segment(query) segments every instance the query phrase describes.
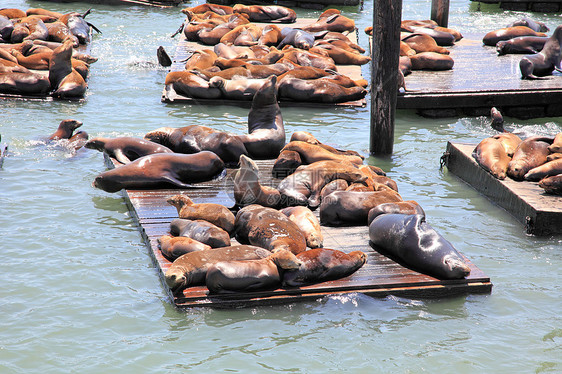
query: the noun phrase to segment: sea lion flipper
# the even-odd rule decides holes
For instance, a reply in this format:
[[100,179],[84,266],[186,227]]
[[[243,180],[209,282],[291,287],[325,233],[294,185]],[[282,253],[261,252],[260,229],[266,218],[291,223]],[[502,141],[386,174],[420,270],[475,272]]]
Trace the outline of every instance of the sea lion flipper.
[[131,160],[125,155],[121,149],[117,149],[114,153],[114,156],[116,160],[123,164],[127,164],[131,162]]
[[168,182],[183,188],[189,188],[187,189],[195,188],[195,186],[191,184],[189,184],[182,182],[178,179],[174,177],[170,176],[163,176],[162,178],[163,182]]

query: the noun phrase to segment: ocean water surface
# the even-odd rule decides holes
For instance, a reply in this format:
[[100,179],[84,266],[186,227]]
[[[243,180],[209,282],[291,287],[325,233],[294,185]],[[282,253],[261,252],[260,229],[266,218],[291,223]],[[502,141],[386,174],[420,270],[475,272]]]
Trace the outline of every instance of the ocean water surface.
[[[1,7],[30,8],[41,7],[61,12],[93,10],[88,19],[104,33],[94,35],[90,53],[100,60],[91,66],[87,98],[83,103],[0,100],[0,131],[10,150],[0,174],[0,231],[2,260],[0,266],[0,373],[266,372],[307,373],[344,372],[541,373],[562,371],[561,274],[562,237],[535,237],[526,235],[522,224],[446,170],[439,171],[439,161],[448,141],[476,142],[493,133],[485,117],[426,119],[406,110],[397,112],[393,157],[383,159],[369,158],[369,162],[383,168],[397,183],[404,199],[415,199],[424,207],[430,223],[493,280],[493,293],[431,300],[418,300],[394,297],[374,298],[359,294],[321,298],[316,301],[229,310],[206,309],[178,310],[171,305],[146,248],[121,196],[92,188],[93,177],[106,169],[100,152],[82,149],[75,153],[60,144],[46,144],[45,139],[63,119],[79,119],[90,136],[141,136],[163,125],[176,127],[198,124],[240,133],[245,132],[248,110],[240,107],[164,104],[160,102],[166,70],[157,66],[156,50],[161,44],[173,56],[176,40],[169,37],[185,19],[179,8],[156,9],[140,6],[114,6],[23,0],[2,0]],[[288,135],[296,130],[308,130],[324,142],[368,154],[370,107],[362,108],[282,108]],[[449,24],[469,37],[480,38],[487,32],[529,13],[501,11],[497,6],[476,5],[467,0],[451,0]],[[527,134],[555,134],[562,131],[562,118],[520,120],[505,118],[509,125]],[[360,7],[342,7],[343,13],[355,19],[359,30],[359,43],[366,48],[368,41],[362,30],[372,23],[372,1]],[[431,0],[403,1],[403,19],[426,19],[429,15]],[[531,14],[553,28],[562,22],[562,15]],[[316,17],[321,12],[297,9],[299,16]],[[370,78],[368,65],[362,67],[364,77]],[[187,2],[185,6],[197,5],[200,1]]]

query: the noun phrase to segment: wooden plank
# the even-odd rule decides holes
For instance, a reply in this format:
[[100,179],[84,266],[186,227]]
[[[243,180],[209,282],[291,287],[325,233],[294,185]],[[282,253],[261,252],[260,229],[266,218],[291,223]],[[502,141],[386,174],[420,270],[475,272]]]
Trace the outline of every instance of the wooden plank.
[[[373,296],[383,297],[390,294],[416,298],[429,297],[442,297],[470,293],[490,293],[492,286],[490,279],[483,272],[467,259],[466,260],[471,269],[471,273],[466,279],[454,280],[440,280],[404,267],[376,250],[369,245],[368,230],[367,226],[337,227],[322,226],[325,247],[338,249],[348,253],[355,250],[363,250],[368,256],[367,263],[355,273],[343,279],[295,288],[284,288],[259,292],[241,293],[231,295],[207,296],[207,287],[192,287],[185,290],[178,296],[174,296],[166,285],[164,279],[164,274],[171,264],[161,253],[158,247],[157,240],[160,236],[169,233],[169,223],[177,217],[177,211],[166,202],[167,198],[181,192],[189,196],[197,203],[207,202],[220,203],[228,207],[234,206],[231,181],[221,185],[217,184],[213,189],[199,190],[195,189],[129,190],[121,192],[133,216],[137,221],[142,236],[157,267],[164,286],[173,304],[181,308],[200,306],[227,307],[312,300],[328,295],[358,292]],[[270,176],[273,160],[258,160],[261,181],[275,185],[279,181]],[[105,155],[106,164],[111,168],[117,163]],[[232,175],[236,170],[229,170],[228,174]],[[238,244],[233,237],[232,244]]]
[[524,224],[528,233],[542,236],[562,233],[562,196],[545,194],[543,189],[539,187],[537,182],[521,181],[514,181],[508,177],[504,180],[498,180],[479,166],[472,156],[472,152],[476,145],[472,144],[454,143],[448,142],[447,147],[447,154],[446,163],[448,170],[466,182],[478,191],[485,195],[494,203],[500,206],[509,212],[519,221]]
[[[250,107],[252,101],[229,100],[219,99],[221,100],[193,98],[178,94],[170,85],[164,87],[161,99],[162,102],[171,103],[186,103],[216,105],[235,105],[245,107]],[[181,71],[185,70],[185,62],[195,51],[205,49],[212,49],[215,47],[196,42],[188,41],[183,33],[181,33],[176,49],[170,71]],[[366,99],[342,103],[334,104],[311,102],[304,102],[292,101],[280,99],[280,106],[297,106],[310,107],[325,106],[366,107]],[[336,65],[338,72],[349,77],[354,80],[362,79],[361,66],[357,65]],[[295,23],[289,24],[274,24],[282,28],[284,27],[301,28],[315,22],[315,19],[299,18]],[[347,34],[351,41],[357,44],[357,31]],[[263,23],[253,22],[254,24],[264,27],[269,23]]]

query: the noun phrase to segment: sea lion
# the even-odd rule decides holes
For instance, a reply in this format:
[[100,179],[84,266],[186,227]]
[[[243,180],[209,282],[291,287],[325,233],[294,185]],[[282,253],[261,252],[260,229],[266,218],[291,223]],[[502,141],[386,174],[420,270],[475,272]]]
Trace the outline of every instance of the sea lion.
[[481,167],[498,179],[502,180],[505,179],[508,165],[511,160],[502,144],[498,139],[492,138],[485,138],[477,145],[473,151],[472,156]]
[[313,51],[317,51],[318,47],[328,52],[328,56],[337,64],[342,65],[362,65],[366,64],[371,61],[371,57],[352,52],[346,50],[330,43],[316,44],[314,47],[309,50]]
[[302,160],[299,153],[294,151],[282,151],[277,158],[272,168],[272,176],[276,178],[282,179],[293,173],[302,164]]
[[247,6],[242,4],[236,4],[233,8],[233,12],[238,13],[246,14],[251,22],[263,22],[268,23],[272,22],[277,23],[292,23],[296,21],[297,15],[293,9],[277,5],[269,5],[265,6],[257,5],[251,5]]
[[547,162],[556,160],[562,158],[562,153],[550,153],[547,157]]
[[[328,53],[323,54],[317,53],[320,51],[313,52],[306,50],[296,48],[289,46],[285,46],[282,50],[284,54],[283,57],[278,62],[284,62],[289,61],[297,65],[306,67],[307,66],[313,67],[325,70],[337,71],[336,65],[333,59],[326,54]],[[283,82],[280,78],[278,82]]]
[[223,293],[257,291],[277,288],[282,285],[282,281],[284,271],[298,269],[301,263],[294,254],[286,250],[282,250],[274,253],[263,259],[256,260],[236,261],[222,261],[211,265],[208,270],[206,275],[205,282],[210,294]]
[[401,261],[406,265],[420,272],[443,279],[459,279],[470,275],[470,269],[456,249],[426,222],[424,215],[384,214],[374,219],[369,227],[369,236],[372,244]]
[[512,133],[506,132],[505,132],[492,136],[492,138],[499,140],[506,152],[507,156],[511,158],[519,145],[523,141],[518,136]]
[[532,20],[533,19],[527,17],[523,17],[522,19],[515,21],[506,27],[523,26],[525,26],[537,32],[547,32],[550,30],[543,22]]
[[52,51],[50,52],[46,52],[33,54],[29,56],[25,56],[17,50],[13,49],[11,53],[16,59],[18,64],[25,67],[29,69],[38,70],[48,70],[49,66],[49,62],[52,55]]
[[302,165],[297,168],[295,172],[284,179],[280,182],[277,188],[281,194],[281,198],[283,203],[290,206],[299,205],[307,205],[312,209],[317,208],[320,204],[320,194],[323,187],[332,180],[343,179],[350,183],[357,182],[363,182],[368,178],[353,164],[348,162],[325,160],[315,162],[308,165]]
[[318,32],[326,30],[336,32],[346,32],[344,31],[353,32],[355,29],[355,23],[353,20],[342,15],[340,11],[335,9],[328,9],[322,13],[319,17],[317,21],[302,28],[304,30],[310,32]]
[[312,34],[301,29],[297,29],[288,27],[284,27],[281,32],[282,39],[277,46],[278,49],[282,49],[284,46],[289,45],[304,50],[308,50],[314,45],[315,39],[315,35]]
[[267,78],[255,94],[252,100],[252,105],[248,115],[248,135],[238,135],[238,139],[242,141],[249,154],[250,157],[258,159],[276,158],[285,144],[286,138],[282,115],[277,100],[277,77],[273,75]]
[[454,67],[454,61],[452,57],[440,53],[432,52],[421,52],[423,53],[418,53],[409,57],[412,65],[412,70],[431,70],[433,71],[450,70]]
[[543,49],[548,37],[523,36],[497,42],[496,46],[496,50],[499,55],[512,54],[524,54],[528,53],[535,54],[539,52]]
[[354,273],[366,263],[367,259],[367,255],[361,251],[354,251],[347,253],[337,250],[325,248],[316,248],[303,252],[296,256],[301,263],[301,265],[298,269],[286,271],[283,277],[283,285],[288,286],[297,287],[344,278]]
[[318,145],[323,148],[331,152],[336,154],[347,155],[351,155],[359,157],[363,159],[365,158],[357,152],[352,150],[341,150],[322,143],[310,133],[305,131],[295,131],[291,136],[290,141],[301,141],[309,143],[314,145]]
[[239,210],[236,216],[235,227],[235,236],[239,243],[246,244],[256,245],[274,252],[281,250],[288,250],[295,254],[301,253],[306,250],[306,240],[302,232],[297,225],[282,213],[274,209],[254,204],[245,207]]
[[262,29],[261,27],[251,23],[247,24],[240,25],[228,32],[220,38],[220,42],[226,45],[243,46],[250,46],[258,44],[258,40],[262,33]]
[[170,226],[170,233],[175,236],[183,236],[191,238],[209,246],[213,248],[226,247],[231,245],[230,240],[230,235],[223,229],[205,220],[198,219],[194,220],[178,218],[171,221]]
[[281,151],[292,151],[297,152],[300,156],[303,164],[310,164],[314,162],[328,160],[340,162],[350,162],[356,165],[362,165],[363,159],[360,157],[353,155],[337,154],[331,152],[320,146],[301,141],[290,141]]
[[157,143],[147,140],[131,137],[124,137],[110,138],[99,137],[89,140],[85,145],[86,148],[93,149],[106,153],[111,157],[123,164],[127,164],[143,156],[158,153],[173,153],[173,151],[167,147]]
[[318,248],[323,247],[323,236],[321,230],[319,221],[310,209],[302,206],[298,206],[294,207],[289,207],[279,210],[284,214],[292,221],[296,223],[305,236],[307,247],[312,248]]
[[562,131],[555,136],[554,140],[550,146],[549,145],[548,150],[552,153],[562,153]]
[[279,96],[286,100],[327,103],[339,103],[360,100],[366,96],[367,92],[363,87],[358,86],[347,88],[327,80],[318,79],[312,80],[306,80],[295,78],[284,78],[279,85]]
[[539,32],[537,32],[525,26],[516,26],[512,27],[503,28],[489,32],[484,36],[483,41],[484,45],[491,46],[495,46],[499,41],[512,39],[513,38],[523,36],[534,36],[545,37],[546,34]]
[[43,96],[47,95],[50,90],[50,84],[48,77],[38,74],[33,73],[29,70],[21,66],[17,65],[8,67],[0,63],[0,92],[11,94],[28,95],[34,95]]
[[432,37],[426,34],[416,33],[408,34],[401,38],[401,42],[403,42],[409,47],[415,51],[415,53],[408,53],[407,50],[405,55],[411,56],[416,53],[429,52],[434,52],[449,55],[450,53],[448,49],[443,47],[439,46]]
[[3,163],[8,151],[8,144],[6,143],[2,143],[1,140],[1,133],[0,135],[0,170],[3,166]]
[[269,46],[278,45],[282,38],[281,29],[276,25],[267,25],[262,29],[262,33],[258,40],[258,45],[262,45]]
[[194,51],[192,55],[188,58],[185,64],[185,70],[190,70],[198,68],[199,69],[205,69],[209,68],[213,66],[218,56],[217,55],[214,50],[206,49],[198,50]]
[[11,38],[11,35],[14,28],[13,22],[7,17],[3,15],[0,15],[0,42],[6,43],[10,42]]
[[520,68],[522,76],[522,79],[536,79],[539,77],[549,75],[555,70],[562,72],[562,68],[561,64],[562,60],[562,25],[559,25],[550,37],[546,42],[543,48],[539,53],[523,57],[520,62]]
[[176,208],[178,212],[178,217],[182,219],[197,220],[204,220],[209,222],[222,229],[232,236],[233,235],[235,216],[230,210],[221,204],[209,203],[194,203],[187,195],[178,194],[167,199],[168,203]]
[[326,196],[320,206],[320,224],[333,226],[344,225],[366,225],[369,211],[373,208],[380,204],[403,201],[399,194],[393,190],[387,189],[387,190],[368,192],[342,191],[336,191]]
[[165,81],[165,86],[169,89],[170,87],[178,94],[193,98],[208,99],[217,99],[222,97],[222,93],[218,88],[210,86],[208,81],[195,74],[185,71],[175,71],[167,73]]
[[541,165],[529,170],[524,176],[524,180],[538,181],[544,178],[555,175],[562,174],[562,159],[557,159],[552,161],[546,161]]
[[234,79],[225,79],[218,76],[215,76],[209,80],[209,87],[218,89],[221,93],[222,98],[230,100],[249,101],[253,99],[253,97],[259,89],[264,83],[264,79],[251,79],[243,77],[238,77]]
[[83,122],[71,119],[66,119],[61,121],[56,131],[48,137],[48,140],[70,139],[76,129],[83,125]]
[[248,153],[244,145],[237,135],[226,132],[215,130],[209,127],[197,125],[192,125],[180,128],[164,127],[148,132],[143,138],[170,148],[173,152],[190,154],[205,151],[210,151],[218,155],[227,166],[236,166],[241,155],[247,155]]
[[0,15],[2,15],[10,19],[14,19],[23,18],[27,16],[26,12],[22,10],[15,8],[2,8],[4,9],[0,9]]
[[403,201],[390,203],[386,203],[380,204],[371,209],[368,214],[368,226],[377,217],[382,214],[419,214],[425,216],[425,213],[422,207],[415,201],[410,200],[408,201]]
[[323,200],[325,197],[333,192],[338,191],[345,191],[348,187],[349,186],[348,182],[342,179],[337,179],[330,182],[323,187],[320,194],[320,200]]
[[539,184],[539,187],[543,188],[547,194],[551,194],[562,195],[562,174],[557,174],[559,175],[551,176],[547,177],[539,181],[538,186]]
[[58,42],[63,42],[67,38],[72,38],[75,46],[79,44],[78,38],[74,35],[72,33],[69,27],[60,21],[54,22],[45,24],[49,34],[48,39],[49,41]]
[[492,121],[491,126],[494,129],[501,132],[505,132],[506,131],[503,126],[504,122],[504,121],[503,117],[501,113],[497,108],[493,107],[492,107],[490,112]]
[[204,3],[194,7],[190,7],[182,9],[181,12],[185,14],[186,12],[190,11],[195,14],[203,14],[209,11],[211,11],[219,15],[228,15],[233,14],[233,7],[209,3]]
[[429,36],[434,39],[438,46],[453,46],[458,37],[463,37],[459,35],[461,34],[455,32],[455,35],[453,35],[453,31],[444,28],[438,29],[439,28],[420,27],[416,26],[411,28],[413,33],[424,34]]
[[552,141],[552,138],[539,137],[535,136],[524,140],[520,143],[508,165],[507,171],[507,175],[516,180],[522,180],[527,172],[536,167],[544,164],[549,153],[548,147]]
[[234,195],[236,204],[240,206],[245,206],[253,204],[258,204],[267,207],[277,207],[279,204],[281,196],[279,192],[276,188],[269,186],[262,186],[259,182],[259,169],[257,165],[253,160],[243,154],[240,158],[240,167],[234,178]]
[[122,189],[152,189],[172,185],[183,188],[192,188],[191,184],[210,180],[221,176],[225,173],[224,163],[215,153],[203,151],[198,153],[190,155],[174,153],[160,153],[144,156],[130,163],[102,173],[95,178],[93,185],[107,192],[116,192]]
[[265,249],[254,246],[244,245],[235,246],[207,249],[209,250],[191,252],[181,256],[175,260],[165,273],[165,281],[174,294],[179,294],[184,288],[195,286],[200,286],[205,284],[205,277],[209,266],[220,261],[241,260],[254,260],[268,257],[272,253]]
[[66,39],[61,45],[53,50],[53,53],[49,62],[49,80],[51,84],[51,88],[54,89],[52,96],[62,98],[68,98],[83,97],[87,89],[87,85],[83,77],[72,67],[72,59],[73,41],[70,39]]
[[63,14],[58,12],[53,11],[42,8],[30,8],[25,11],[25,12],[27,16],[34,15],[46,15],[57,19],[63,16]]
[[159,247],[164,257],[171,261],[173,261],[182,255],[193,252],[198,251],[211,249],[211,246],[202,243],[189,237],[181,236],[176,237],[168,235],[164,235],[158,238]]

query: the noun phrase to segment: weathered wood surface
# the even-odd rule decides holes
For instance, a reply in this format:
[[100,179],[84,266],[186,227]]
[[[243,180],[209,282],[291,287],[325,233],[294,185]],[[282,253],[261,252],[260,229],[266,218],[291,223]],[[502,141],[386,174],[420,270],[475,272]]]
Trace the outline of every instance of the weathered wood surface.
[[449,0],[432,0],[431,7],[431,20],[436,21],[439,26],[444,27],[448,27],[449,9]]
[[[183,33],[181,33],[179,39],[170,69],[170,71],[181,71],[185,70],[185,61],[192,55],[194,51],[205,49],[212,49],[215,47],[196,42],[188,41]],[[218,100],[204,99],[187,97],[176,93],[172,87],[166,86],[163,91],[161,101],[169,103],[175,102],[182,103],[217,104],[223,105],[226,104],[247,107],[251,107],[251,101],[227,100],[222,99]],[[312,102],[301,102],[280,100],[280,106],[335,106],[345,106],[362,107],[366,106],[366,99],[336,104],[328,104]],[[349,77],[354,80],[362,79],[361,66],[355,65],[336,65],[338,72]],[[300,28],[315,22],[317,19],[309,19],[299,18],[295,23],[287,24],[276,24],[279,28],[287,27],[296,28]],[[357,33],[354,32],[347,35],[352,42],[357,43]],[[264,28],[269,23],[264,23],[252,22]]]
[[477,144],[449,143],[447,147],[447,154],[446,163],[448,170],[462,179],[478,191],[486,196],[494,203],[500,206],[509,212],[519,221],[524,224],[528,234],[542,235],[562,234],[562,196],[550,195],[545,193],[543,189],[539,187],[537,182],[521,181],[515,181],[508,177],[504,180],[498,180],[479,166],[471,155]]
[[293,0],[278,0],[272,3],[272,0],[211,0],[207,2],[223,5],[227,5],[231,6],[238,3],[249,5],[278,5],[292,8],[297,7],[312,9],[322,9],[325,7],[336,5],[341,6],[356,6],[363,2],[360,0]]
[[[127,6],[134,5],[141,5],[162,8],[166,8],[175,7],[184,2],[183,0],[80,0],[80,2],[92,4],[111,5],[123,5]],[[78,2],[78,0],[45,0],[52,2],[63,3]]]
[[[467,259],[472,272],[468,278],[459,280],[440,280],[403,267],[369,246],[368,230],[367,226],[345,227],[322,227],[324,238],[324,247],[350,252],[356,250],[361,250],[368,254],[367,264],[350,276],[343,279],[302,287],[207,297],[207,287],[193,287],[186,289],[180,296],[174,296],[165,284],[163,276],[171,264],[161,253],[158,247],[157,238],[169,232],[169,223],[178,216],[175,208],[166,203],[167,198],[183,192],[197,203],[208,202],[218,203],[231,208],[234,204],[232,188],[234,169],[229,169],[227,177],[221,181],[217,181],[201,184],[208,188],[184,190],[174,189],[152,190],[123,190],[122,193],[133,216],[138,223],[141,234],[149,247],[149,251],[157,267],[165,289],[174,304],[179,307],[209,306],[224,307],[293,302],[300,300],[314,300],[328,295],[358,292],[374,296],[383,297],[391,294],[401,296],[416,298],[446,297],[454,295],[473,293],[490,293],[492,286],[489,277]],[[272,160],[257,161],[260,171],[260,181],[266,185],[275,185],[278,181],[271,177]],[[107,167],[114,167],[113,163],[105,156]],[[233,246],[237,242],[233,238]]]
[[[433,110],[448,110],[454,115],[487,113],[492,106],[498,107],[506,115],[521,118],[529,118],[562,115],[562,74],[557,72],[543,80],[522,80],[519,66],[519,62],[523,55],[510,55],[498,56],[495,47],[483,46],[482,35],[465,34],[465,38],[456,43],[450,50],[454,63],[453,69],[446,71],[415,71],[405,78],[407,92],[398,95],[397,108],[402,109]],[[480,108],[482,112],[472,112]]]

